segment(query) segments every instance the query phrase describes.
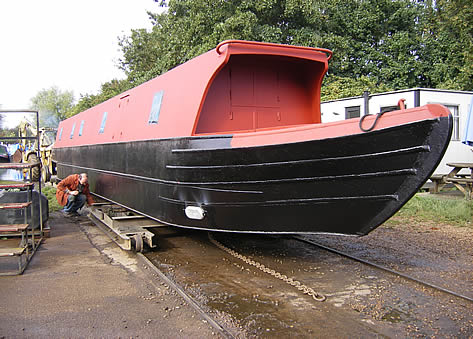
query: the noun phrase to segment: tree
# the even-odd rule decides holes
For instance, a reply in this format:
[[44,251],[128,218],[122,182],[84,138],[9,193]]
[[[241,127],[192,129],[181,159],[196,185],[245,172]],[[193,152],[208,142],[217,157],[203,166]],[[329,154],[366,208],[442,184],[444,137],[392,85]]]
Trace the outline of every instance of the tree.
[[[5,115],[4,115],[0,113],[0,137],[11,137],[15,136],[15,130],[14,128],[10,128],[7,124]],[[1,106],[0,108],[1,110]]]
[[169,8],[164,14],[151,15],[154,25],[152,31],[140,30],[133,31],[131,36],[121,41],[124,57],[119,62],[132,81],[142,82],[158,75],[214,47],[221,41],[228,39],[239,39],[328,48],[335,52],[330,65],[330,73],[337,76],[356,78],[367,76],[379,83],[391,83],[393,88],[400,88],[423,85],[425,82],[422,76],[424,68],[419,56],[422,45],[419,33],[419,18],[423,15],[425,8],[424,4],[408,0],[322,0],[318,1],[308,0],[213,0],[172,0],[160,2]]
[[343,98],[358,96],[362,95],[365,90],[372,94],[394,90],[393,88],[385,84],[379,84],[372,78],[366,76],[362,76],[355,79],[353,78],[328,75],[324,79],[321,91],[321,101],[333,100]]
[[52,88],[40,90],[37,95],[31,99],[31,108],[39,112],[40,126],[45,127],[57,127],[59,122],[67,117],[67,113],[73,106],[74,97],[72,91],[62,91],[55,87],[50,87]]
[[129,82],[136,83],[140,83],[140,78],[142,78],[142,73],[151,70],[158,61],[158,56],[159,54],[158,49],[159,39],[157,39],[153,32],[157,30],[155,28],[151,33],[144,29],[132,30],[130,37],[124,36],[119,41],[119,45],[122,49],[123,56],[120,60],[119,68],[127,73]]
[[[376,92],[382,89],[400,89],[412,87],[446,88],[469,90],[473,89],[473,11],[468,0],[231,0],[154,0],[168,9],[160,14],[148,13],[153,24],[152,30],[133,30],[131,35],[120,40],[123,55],[118,64],[126,73],[128,86],[132,87],[157,76],[215,47],[219,42],[229,39],[240,39],[327,48],[333,50],[334,54],[329,66],[329,74],[323,86],[329,86],[324,93],[326,98],[335,99],[334,95],[359,95],[366,89]],[[110,97],[100,94],[96,96],[85,96],[79,101],[83,107]]]
[[425,52],[423,58],[431,68],[429,75],[434,86],[439,87],[464,90],[473,90],[473,9],[469,0],[437,0],[434,7],[433,5],[426,14],[424,29]]
[[66,117],[70,117],[81,112],[99,104],[129,89],[133,87],[132,83],[127,80],[117,80],[115,79],[103,84],[102,83],[100,93],[95,95],[87,94],[83,95],[79,98],[78,102],[75,106],[70,108],[66,113]]

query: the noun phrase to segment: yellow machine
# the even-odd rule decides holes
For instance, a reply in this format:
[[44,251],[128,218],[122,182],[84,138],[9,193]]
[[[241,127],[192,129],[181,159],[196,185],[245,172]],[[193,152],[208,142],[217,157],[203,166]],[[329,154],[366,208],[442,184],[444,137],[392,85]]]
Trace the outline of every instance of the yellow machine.
[[[52,149],[55,139],[57,130],[54,128],[44,127],[39,129],[39,153],[42,166],[41,169],[42,180],[46,182],[50,181],[51,177],[56,171],[56,166],[52,159]],[[13,156],[15,162],[38,162],[37,150],[38,152],[37,143],[37,139],[35,140],[27,139],[29,140],[22,139],[19,150],[20,154],[16,154]],[[20,122],[18,129],[18,137],[37,137],[36,129],[27,121]],[[32,181],[39,181],[39,168],[35,167],[32,171]]]

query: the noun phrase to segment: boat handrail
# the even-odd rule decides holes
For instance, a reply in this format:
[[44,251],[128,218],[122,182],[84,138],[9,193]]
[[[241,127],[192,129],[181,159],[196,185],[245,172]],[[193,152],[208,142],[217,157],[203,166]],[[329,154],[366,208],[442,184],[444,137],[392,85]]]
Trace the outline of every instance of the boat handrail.
[[235,43],[255,45],[271,47],[286,48],[294,48],[325,53],[327,56],[327,61],[329,61],[334,53],[331,50],[323,48],[311,47],[287,45],[283,45],[274,43],[260,42],[240,40],[226,40],[219,43],[216,48],[216,51],[219,55],[223,52],[219,49],[223,46],[227,44]]

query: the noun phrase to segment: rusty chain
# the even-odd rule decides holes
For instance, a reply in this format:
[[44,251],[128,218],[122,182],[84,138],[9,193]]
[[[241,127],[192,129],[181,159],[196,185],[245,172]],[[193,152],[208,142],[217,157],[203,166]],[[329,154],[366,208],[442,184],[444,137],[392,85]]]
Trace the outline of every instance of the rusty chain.
[[321,302],[326,300],[325,296],[317,292],[313,289],[303,284],[296,280],[267,267],[266,266],[247,257],[227,247],[216,240],[213,237],[209,232],[208,234],[209,238],[212,243],[219,248],[233,256],[243,261],[248,264],[253,266],[266,273],[271,275],[276,278],[279,279],[296,288],[303,293],[313,297],[314,300]]

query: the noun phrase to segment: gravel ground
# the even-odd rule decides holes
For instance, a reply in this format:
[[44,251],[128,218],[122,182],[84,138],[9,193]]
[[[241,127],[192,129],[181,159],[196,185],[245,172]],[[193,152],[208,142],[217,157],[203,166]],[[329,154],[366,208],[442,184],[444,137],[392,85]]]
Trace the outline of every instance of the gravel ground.
[[[309,237],[325,245],[336,248],[352,255],[390,268],[415,278],[460,294],[473,299],[473,226],[461,227],[449,224],[442,224],[431,221],[412,221],[394,217],[387,223],[365,237],[351,238],[328,236]],[[377,320],[403,324],[406,336],[453,337],[473,338],[473,303],[466,300],[435,291],[402,278],[396,278],[393,282],[387,280],[378,284],[377,292],[366,296],[349,299],[350,307]],[[410,290],[401,287],[410,286]]]

